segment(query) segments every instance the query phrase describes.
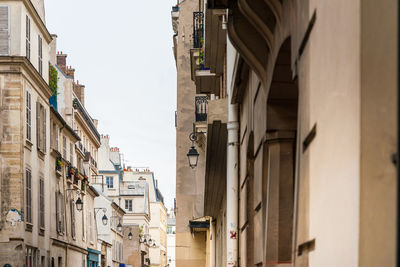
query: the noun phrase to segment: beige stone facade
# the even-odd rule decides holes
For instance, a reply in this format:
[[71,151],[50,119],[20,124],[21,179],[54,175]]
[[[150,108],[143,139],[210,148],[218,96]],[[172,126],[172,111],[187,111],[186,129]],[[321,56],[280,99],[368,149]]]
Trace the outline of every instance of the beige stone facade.
[[[177,178],[177,266],[183,266],[206,254],[207,261],[198,264],[206,266],[396,266],[396,164],[391,160],[397,149],[397,38],[397,2],[388,0],[378,3],[366,0],[354,1],[234,1],[210,0],[205,3],[201,1],[185,1],[173,8],[175,54],[178,74]],[[188,226],[195,217],[212,216],[208,232],[217,238],[212,241],[203,238],[202,245],[194,246],[195,235],[179,239],[179,232],[189,232]],[[195,145],[200,154],[199,163],[191,175],[185,171],[188,167],[186,156],[190,143],[186,137],[192,129],[197,130],[199,137]],[[206,130],[192,117],[197,103],[192,100],[195,93],[208,95]],[[238,176],[238,202],[231,203],[227,184]],[[192,189],[204,180],[204,195],[188,194],[188,185]],[[230,165],[232,158],[230,147],[237,147],[237,164]],[[196,214],[193,203],[203,203],[202,212]],[[230,141],[235,130],[237,125],[238,141]],[[233,209],[239,211],[236,218],[230,217]],[[196,247],[203,251],[194,252]]]

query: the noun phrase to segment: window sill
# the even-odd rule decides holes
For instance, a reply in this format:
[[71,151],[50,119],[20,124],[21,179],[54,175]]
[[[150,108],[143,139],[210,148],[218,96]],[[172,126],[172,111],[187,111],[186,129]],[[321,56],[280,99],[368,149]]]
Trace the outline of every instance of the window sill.
[[30,140],[26,139],[25,142],[25,146],[28,150],[32,151],[33,144]]
[[60,170],[56,170],[56,173],[57,177],[61,177],[62,176],[62,172]]
[[32,232],[33,228],[33,224],[32,224],[28,222],[26,222],[25,225],[25,230],[29,232]]
[[45,234],[45,229],[41,227],[40,229],[39,227],[39,233],[37,233],[41,236],[44,236]]
[[44,160],[44,158],[46,154],[46,153],[42,151],[42,150],[38,148],[37,152],[38,150],[38,154],[39,158],[42,158],[40,159]]

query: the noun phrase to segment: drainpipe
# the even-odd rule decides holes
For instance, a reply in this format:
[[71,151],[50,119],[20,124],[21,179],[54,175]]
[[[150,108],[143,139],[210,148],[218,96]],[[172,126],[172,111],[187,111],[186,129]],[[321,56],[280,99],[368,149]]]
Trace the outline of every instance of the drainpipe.
[[[397,266],[400,267],[400,240],[400,194],[399,196],[400,190],[400,156],[400,110],[399,106],[400,102],[400,43],[398,38],[397,43],[398,47],[397,52],[397,87],[398,85],[397,92],[397,152],[396,156],[397,168],[397,243],[396,241],[397,251],[396,255]],[[397,31],[399,37],[400,35],[400,4],[397,0]]]
[[229,104],[228,109],[228,122],[227,126],[228,134],[227,161],[227,193],[226,199],[227,203],[226,214],[226,224],[227,222],[226,231],[226,262],[228,267],[234,267],[238,266],[238,190],[238,147],[239,143],[238,136],[239,129],[238,116],[238,104]]

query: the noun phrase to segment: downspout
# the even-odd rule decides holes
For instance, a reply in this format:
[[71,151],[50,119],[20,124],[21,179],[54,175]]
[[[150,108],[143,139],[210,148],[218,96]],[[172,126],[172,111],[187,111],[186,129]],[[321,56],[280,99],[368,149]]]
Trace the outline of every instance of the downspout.
[[[226,203],[226,254],[225,258],[227,267],[235,267],[239,265],[238,260],[238,248],[239,241],[238,222],[239,184],[238,178],[239,176],[239,166],[238,162],[239,156],[238,152],[239,140],[238,104],[232,104],[232,89],[234,85],[235,67],[237,63],[238,54],[231,43],[227,33],[226,38],[226,76],[226,89],[228,100],[228,119],[227,128],[228,132],[227,151],[227,160]],[[227,12],[226,16],[229,18]]]
[[[400,188],[400,171],[399,173],[400,162],[400,110],[399,106],[400,102],[400,45],[399,38],[397,38],[397,43],[398,47],[397,52],[397,84],[398,88],[397,93],[397,152],[396,156],[397,170],[397,237],[396,248],[397,252],[396,255],[397,266],[400,267],[400,244],[399,246],[400,240],[400,194],[399,196]],[[398,32],[397,36],[400,36],[400,4],[398,0],[397,3],[397,32]]]
[[226,224],[227,222],[226,231],[226,248],[227,258],[226,262],[228,267],[233,267],[238,266],[238,190],[238,144],[239,146],[238,137],[239,126],[238,119],[238,104],[229,104],[228,109],[228,121],[227,128],[228,132],[227,163],[227,193]]
[[[227,164],[226,203],[226,263],[228,267],[234,267],[238,266],[238,239],[239,235],[238,230],[238,205],[239,199],[238,194],[238,178],[239,170],[238,157],[239,135],[238,108],[238,104],[231,104],[232,90],[229,91],[228,98],[229,102],[228,107],[228,119],[227,128],[228,132],[227,153]],[[230,52],[232,45],[229,45],[229,38],[227,38],[227,69],[231,70],[235,63],[235,58],[231,58],[235,54]],[[231,87],[233,83],[233,80],[229,72],[227,74],[227,86]]]

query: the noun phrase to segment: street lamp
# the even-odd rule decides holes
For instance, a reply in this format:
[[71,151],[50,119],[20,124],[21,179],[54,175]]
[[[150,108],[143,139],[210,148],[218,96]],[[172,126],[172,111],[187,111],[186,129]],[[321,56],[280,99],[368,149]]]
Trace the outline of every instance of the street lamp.
[[83,207],[83,203],[80,197],[78,197],[78,198],[75,204],[76,204],[76,207],[78,211],[82,211]]
[[80,190],[78,189],[72,188],[66,189],[67,193],[69,191],[77,191],[78,198],[75,203],[76,207],[78,211],[82,211],[83,207],[83,202],[80,197],[79,194],[80,196]]
[[103,225],[107,225],[108,221],[108,219],[106,215],[104,214],[102,218],[102,221]]
[[129,240],[132,240],[133,236],[131,232],[129,232],[128,237]]
[[98,214],[96,213],[100,210],[102,210],[104,214],[102,218],[102,221],[103,225],[107,225],[108,221],[108,219],[106,215],[106,213],[107,209],[105,208],[94,208],[96,216]]
[[199,154],[195,147],[194,143],[197,139],[196,133],[194,132],[193,132],[189,135],[189,139],[192,141],[192,145],[187,154],[188,159],[189,163],[189,166],[193,169],[197,166],[198,158],[199,158]]
[[122,226],[120,222],[119,222],[117,226],[117,231],[120,232],[122,231]]

